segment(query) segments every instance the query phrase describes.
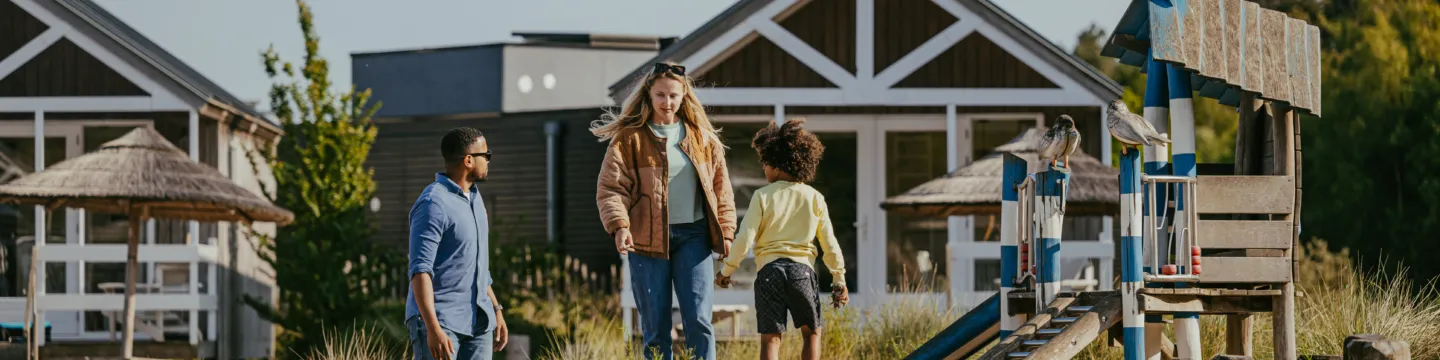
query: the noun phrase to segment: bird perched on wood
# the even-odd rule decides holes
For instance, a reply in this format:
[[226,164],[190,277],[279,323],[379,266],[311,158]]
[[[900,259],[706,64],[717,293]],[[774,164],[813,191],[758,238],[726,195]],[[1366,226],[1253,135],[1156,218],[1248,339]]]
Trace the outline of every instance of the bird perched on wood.
[[1141,145],[1151,146],[1156,143],[1165,144],[1171,143],[1170,139],[1156,131],[1154,127],[1140,115],[1130,112],[1124,103],[1120,100],[1113,100],[1106,110],[1106,119],[1110,134],[1125,146],[1121,154],[1127,153],[1129,148]]
[[1059,162],[1063,162],[1063,168],[1069,168],[1069,156],[1078,149],[1081,139],[1080,134],[1076,128],[1073,119],[1067,115],[1061,115],[1042,137],[1038,149],[1041,160],[1048,160],[1052,167],[1057,167]]

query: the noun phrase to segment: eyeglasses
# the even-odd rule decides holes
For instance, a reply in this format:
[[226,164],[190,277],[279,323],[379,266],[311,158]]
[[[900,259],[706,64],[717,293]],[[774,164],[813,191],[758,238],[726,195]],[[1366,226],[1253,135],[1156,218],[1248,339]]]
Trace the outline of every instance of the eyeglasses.
[[473,153],[467,154],[467,156],[472,157],[479,156],[484,158],[488,161],[492,159],[493,154],[492,152],[486,151],[487,152]]
[[672,65],[664,63],[655,63],[654,66],[653,73],[658,74],[669,72],[680,76],[686,76],[686,70],[685,66],[681,65]]

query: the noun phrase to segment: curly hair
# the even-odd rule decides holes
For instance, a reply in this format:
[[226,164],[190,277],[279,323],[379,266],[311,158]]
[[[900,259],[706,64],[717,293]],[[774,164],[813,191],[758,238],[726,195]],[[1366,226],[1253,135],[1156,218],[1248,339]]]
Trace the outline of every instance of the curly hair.
[[794,177],[799,183],[812,183],[816,174],[816,168],[823,155],[824,147],[816,135],[802,128],[807,119],[801,118],[793,118],[777,128],[773,122],[763,129],[756,133],[751,145],[759,154],[760,162]]

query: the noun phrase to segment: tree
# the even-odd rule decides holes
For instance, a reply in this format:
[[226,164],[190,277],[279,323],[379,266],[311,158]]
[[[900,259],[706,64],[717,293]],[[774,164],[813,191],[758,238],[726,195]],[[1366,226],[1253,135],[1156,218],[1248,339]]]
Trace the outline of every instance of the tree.
[[[1233,153],[1234,141],[1237,128],[1236,112],[1233,108],[1221,105],[1214,99],[1204,98],[1192,93],[1194,99],[1196,150],[1198,163],[1224,163],[1233,162]],[[1123,100],[1130,109],[1137,111],[1143,108],[1143,97],[1145,88],[1146,76],[1138,67],[1119,64],[1117,60],[1099,55],[1104,44],[1108,39],[1104,30],[1093,23],[1090,27],[1080,33],[1073,54],[1121,85],[1124,90]],[[1110,138],[1112,142],[1112,163],[1119,164],[1118,155],[1122,145]]]
[[277,205],[292,210],[296,216],[293,224],[279,229],[273,238],[257,234],[261,257],[271,266],[280,292],[278,309],[256,297],[245,299],[261,316],[283,328],[280,354],[309,354],[329,328],[365,318],[376,303],[394,295],[394,290],[384,288],[389,270],[405,263],[394,250],[371,243],[372,226],[366,208],[376,190],[371,171],[364,163],[377,132],[370,119],[379,106],[368,106],[370,91],[331,93],[327,61],[318,55],[319,38],[313,26],[313,15],[305,1],[297,0],[299,22],[305,42],[305,56],[297,78],[294,65],[281,59],[272,46],[261,55],[267,75],[274,81],[269,96],[273,113],[285,133],[275,148],[262,150],[263,160],[271,167],[276,181],[275,189],[264,189]]
[[1416,279],[1429,279],[1440,273],[1440,266],[1432,258],[1440,246],[1440,177],[1440,107],[1440,27],[1440,2],[1416,0],[1329,1],[1322,10],[1302,14],[1322,29],[1323,118],[1301,118],[1303,192],[1302,231],[1305,236],[1330,239],[1333,247],[1349,246],[1373,265],[1380,256],[1409,265]]

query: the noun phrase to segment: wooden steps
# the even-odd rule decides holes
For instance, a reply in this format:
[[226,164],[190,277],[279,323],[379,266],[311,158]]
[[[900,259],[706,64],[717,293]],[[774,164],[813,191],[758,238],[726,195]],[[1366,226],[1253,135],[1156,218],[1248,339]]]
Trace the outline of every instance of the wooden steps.
[[1117,292],[1111,291],[1081,293],[1074,297],[1062,297],[1055,300],[1042,312],[1033,317],[1013,333],[984,354],[979,359],[1055,359],[1072,357],[1097,337],[1102,332],[1120,321],[1121,300]]

